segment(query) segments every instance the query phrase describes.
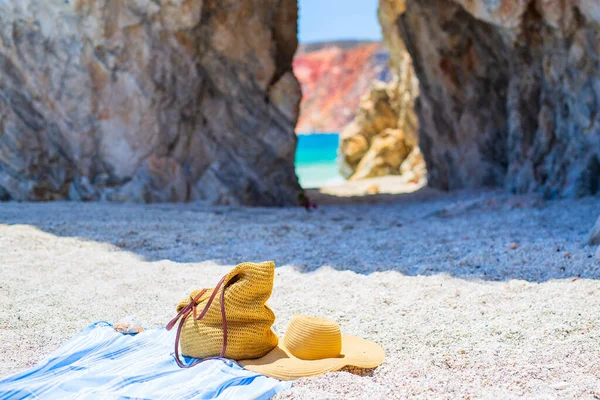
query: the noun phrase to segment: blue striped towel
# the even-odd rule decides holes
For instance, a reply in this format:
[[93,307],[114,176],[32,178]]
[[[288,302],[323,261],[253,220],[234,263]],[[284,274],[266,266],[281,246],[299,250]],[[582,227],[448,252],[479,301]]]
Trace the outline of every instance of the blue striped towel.
[[178,368],[174,358],[174,332],[169,332],[164,329],[151,329],[136,335],[125,335],[115,332],[109,323],[99,322],[87,328],[34,367],[22,372],[0,380],[0,399],[19,399],[30,398],[53,399],[242,399],[268,399],[289,386],[289,384],[246,370],[231,360],[210,360],[189,369]]

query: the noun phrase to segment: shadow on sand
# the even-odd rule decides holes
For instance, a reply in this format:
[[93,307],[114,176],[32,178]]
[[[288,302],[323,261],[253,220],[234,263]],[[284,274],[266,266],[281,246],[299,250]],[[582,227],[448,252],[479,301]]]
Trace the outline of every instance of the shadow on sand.
[[274,260],[278,266],[291,265],[304,272],[311,272],[325,265],[340,270],[350,270],[360,274],[392,270],[408,275],[446,274],[465,279],[502,280],[519,279],[536,282],[554,279],[579,278],[600,279],[600,262],[595,259],[594,250],[585,244],[586,235],[600,211],[600,199],[592,197],[576,200],[545,201],[535,196],[511,196],[499,191],[445,193],[426,188],[410,194],[383,194],[355,197],[337,197],[314,191],[307,193],[320,207],[310,213],[300,207],[274,209],[215,206],[200,204],[158,204],[150,205],[60,202],[54,203],[4,203],[0,205],[0,230],[8,232],[10,225],[21,224],[31,225],[54,235],[108,243],[124,251],[134,252],[149,261],[166,259],[185,264],[209,260],[228,265],[245,261]]

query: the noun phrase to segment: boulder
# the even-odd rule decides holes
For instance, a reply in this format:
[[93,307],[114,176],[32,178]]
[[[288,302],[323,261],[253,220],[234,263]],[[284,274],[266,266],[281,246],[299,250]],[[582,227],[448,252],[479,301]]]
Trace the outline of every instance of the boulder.
[[398,175],[403,162],[411,151],[411,149],[407,144],[403,132],[398,129],[386,129],[372,139],[370,148],[360,161],[354,173],[349,180],[357,180],[388,175]]
[[[340,137],[339,161],[341,174],[351,180],[356,180],[388,175],[400,175],[400,166],[411,151],[418,145],[416,120],[413,109],[414,97],[417,91],[411,74],[403,78],[411,80],[409,85],[397,76],[391,83],[374,82],[369,92],[361,98],[359,109],[355,118],[342,132]],[[406,68],[411,68],[409,63]]]
[[419,121],[419,144],[427,164],[429,185],[448,190],[470,187],[501,186],[514,193],[537,191],[548,197],[589,195],[600,189],[600,65],[597,61],[600,55],[600,8],[597,1],[519,0],[380,0],[379,18],[382,24],[384,39],[390,49],[392,59],[401,57],[407,49],[410,54],[415,72],[418,77],[420,94],[415,106]]
[[405,159],[400,166],[400,174],[403,178],[405,182],[418,183],[427,178],[427,171],[425,162],[419,147],[415,147]]
[[354,170],[369,149],[369,140],[361,132],[362,128],[357,122],[351,122],[343,131],[341,135],[340,148],[342,154],[345,162],[352,167],[350,172],[353,173]]
[[293,165],[296,140],[294,129],[298,116],[301,94],[299,85],[292,72],[292,60],[297,44],[296,32],[297,4],[295,0],[222,0],[218,1],[92,0],[51,1],[27,0],[0,0],[0,200],[101,200],[153,202],[203,200],[223,204],[282,205],[296,203],[300,191]]

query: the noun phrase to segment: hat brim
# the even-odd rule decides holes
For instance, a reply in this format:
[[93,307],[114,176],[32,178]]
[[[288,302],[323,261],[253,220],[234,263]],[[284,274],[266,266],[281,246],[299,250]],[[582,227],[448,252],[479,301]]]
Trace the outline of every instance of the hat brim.
[[288,351],[282,342],[262,358],[238,361],[238,363],[248,370],[281,380],[290,380],[313,376],[341,369],[347,366],[351,366],[368,369],[380,366],[385,357],[382,347],[375,343],[350,335],[342,335],[342,348],[340,357],[315,360],[305,360],[296,357]]

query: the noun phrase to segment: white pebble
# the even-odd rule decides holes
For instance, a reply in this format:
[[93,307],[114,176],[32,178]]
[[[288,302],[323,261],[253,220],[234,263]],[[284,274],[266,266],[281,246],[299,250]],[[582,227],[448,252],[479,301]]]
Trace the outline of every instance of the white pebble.
[[550,387],[556,390],[563,390],[569,387],[571,384],[567,382],[560,382],[558,383],[557,383],[550,385]]

